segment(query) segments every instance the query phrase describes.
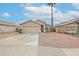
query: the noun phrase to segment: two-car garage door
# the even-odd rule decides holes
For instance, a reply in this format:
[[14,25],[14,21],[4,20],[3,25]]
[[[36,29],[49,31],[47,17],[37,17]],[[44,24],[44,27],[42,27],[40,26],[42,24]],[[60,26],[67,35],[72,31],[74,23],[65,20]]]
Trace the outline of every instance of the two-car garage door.
[[31,33],[29,32],[33,33],[36,33],[41,32],[40,29],[40,27],[38,26],[24,26],[23,29],[23,33]]

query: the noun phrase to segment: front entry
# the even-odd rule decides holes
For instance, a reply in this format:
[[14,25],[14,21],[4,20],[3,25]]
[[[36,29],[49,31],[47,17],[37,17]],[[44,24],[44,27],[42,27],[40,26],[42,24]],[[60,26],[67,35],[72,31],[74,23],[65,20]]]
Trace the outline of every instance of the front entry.
[[41,25],[41,32],[44,32],[44,25]]

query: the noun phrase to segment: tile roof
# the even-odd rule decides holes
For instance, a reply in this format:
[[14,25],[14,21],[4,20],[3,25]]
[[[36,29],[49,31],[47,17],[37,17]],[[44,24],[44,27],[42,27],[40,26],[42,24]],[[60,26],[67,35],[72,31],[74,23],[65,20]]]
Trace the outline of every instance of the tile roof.
[[11,23],[4,21],[0,20],[0,25],[4,25],[9,26],[18,27],[19,25],[12,23]]
[[31,21],[37,24],[41,25],[43,25],[38,22],[40,22],[47,25],[50,25],[45,22],[41,20],[35,20],[37,21],[29,20],[27,21],[26,21],[20,24],[21,26],[23,24]]
[[61,26],[69,24],[76,21],[79,21],[79,19],[74,19],[72,20],[66,21],[56,25],[57,26]]
[[47,24],[47,23],[41,20],[36,20],[36,22],[40,22],[46,25],[50,26],[52,25]]
[[39,25],[42,25],[32,20],[27,20],[29,21],[26,21],[20,24],[21,25],[29,22],[33,22]]
[[36,20],[36,22],[40,22],[45,24],[47,23],[41,20]]

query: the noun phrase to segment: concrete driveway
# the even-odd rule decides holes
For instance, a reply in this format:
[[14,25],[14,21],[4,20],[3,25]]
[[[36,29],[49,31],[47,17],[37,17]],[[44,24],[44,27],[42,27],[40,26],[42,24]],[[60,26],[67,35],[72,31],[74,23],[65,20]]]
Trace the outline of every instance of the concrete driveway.
[[33,44],[33,46],[38,45],[38,34],[36,33],[26,33],[28,34],[23,34],[15,35],[10,37],[4,38],[6,39],[1,39],[0,41],[0,45],[25,45],[30,46],[28,45],[32,46]]
[[12,56],[16,55],[14,56],[19,55],[23,55],[21,56],[28,55],[26,56],[31,55],[37,55],[38,39],[38,34],[36,33],[26,33],[28,34],[23,34],[15,35],[10,37],[4,38],[6,39],[1,39],[0,42],[0,55],[4,55],[7,56],[5,55],[9,56],[7,55]]

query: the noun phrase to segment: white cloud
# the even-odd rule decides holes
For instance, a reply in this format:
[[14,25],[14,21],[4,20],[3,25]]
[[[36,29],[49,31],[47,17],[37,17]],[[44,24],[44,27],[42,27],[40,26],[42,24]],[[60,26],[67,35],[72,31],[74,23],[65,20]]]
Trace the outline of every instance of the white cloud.
[[42,18],[46,17],[50,17],[50,12],[51,14],[50,7],[45,6],[41,6],[39,7],[25,7],[25,11],[24,13],[26,16],[28,12],[29,15],[40,17]]
[[0,15],[1,16],[6,17],[10,17],[11,15],[9,13],[5,12],[1,14]]
[[59,10],[57,10],[54,6],[53,9],[53,19],[58,21],[55,22],[60,22],[66,20],[66,18],[65,14],[64,14]]
[[32,3],[24,3],[23,5],[23,3],[19,5],[22,7],[23,7],[30,6],[28,7],[32,6]]
[[[41,6],[37,7],[33,6],[28,7],[30,6],[26,7],[28,6],[24,6],[25,10],[24,8],[23,13],[27,18],[27,19],[31,19],[34,20],[39,19],[48,21],[49,19],[50,22],[51,15],[51,11],[50,7],[46,6]],[[23,20],[23,21],[18,22],[21,23],[27,20]],[[47,18],[48,20],[46,20]]]
[[67,11],[67,14],[75,18],[76,16],[76,18],[79,17],[79,11]]
[[70,20],[77,18],[79,18],[79,11],[71,10],[72,11],[61,12],[61,11],[56,9],[56,8],[53,7],[53,16],[54,20],[58,20],[56,22],[58,21],[59,23],[62,22]]
[[42,7],[26,7],[26,10],[29,10],[33,12],[40,12],[43,13],[41,12],[46,13],[50,13],[50,7],[44,6],[40,6]]
[[[44,18],[50,19],[51,17],[51,11],[50,7],[46,6],[34,7],[35,6],[31,7],[24,6],[25,10],[24,11],[24,15],[26,16],[31,15],[28,17],[33,17],[33,16],[38,18],[41,19],[39,18],[43,19],[41,18],[45,19]],[[57,23],[58,23],[66,21],[71,20],[75,18],[79,17],[79,11],[72,10],[70,11],[71,10],[64,12],[63,12],[59,10],[54,7],[53,8],[53,18],[56,24]]]
[[53,7],[53,15],[54,19],[60,19],[64,17],[64,16],[61,11],[60,11]]
[[79,3],[72,3],[72,4],[75,8],[79,9]]

